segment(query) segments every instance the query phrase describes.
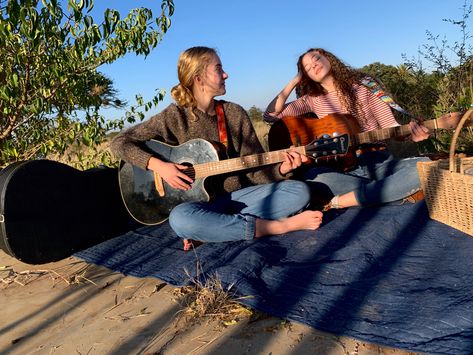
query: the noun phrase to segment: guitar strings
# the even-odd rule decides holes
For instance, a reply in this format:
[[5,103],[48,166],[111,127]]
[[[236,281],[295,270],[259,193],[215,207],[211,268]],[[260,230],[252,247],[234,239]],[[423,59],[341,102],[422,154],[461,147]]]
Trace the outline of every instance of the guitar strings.
[[[185,174],[194,179],[209,176],[240,170],[248,169],[250,168],[282,162],[284,159],[283,153],[288,150],[279,150],[281,151],[268,152],[237,158],[225,159],[225,160],[209,162],[194,166]],[[301,149],[305,147],[297,147]]]

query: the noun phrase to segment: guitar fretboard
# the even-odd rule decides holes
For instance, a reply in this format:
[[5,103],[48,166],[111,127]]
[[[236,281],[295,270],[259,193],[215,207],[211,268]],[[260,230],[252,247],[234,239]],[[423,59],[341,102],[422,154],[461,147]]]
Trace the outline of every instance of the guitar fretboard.
[[[398,126],[393,127],[385,128],[356,134],[353,138],[355,145],[379,141],[388,139],[392,137],[409,135],[411,132],[409,124]],[[424,121],[422,124],[429,129],[434,129],[438,128],[437,122],[436,118],[432,120]]]
[[[196,176],[190,176],[197,179],[220,174],[247,169],[256,167],[278,163],[284,161],[285,153],[290,149],[281,150],[251,155],[237,158],[225,159],[227,160],[209,162],[192,166]],[[306,154],[306,148],[304,146],[292,148],[301,154]]]

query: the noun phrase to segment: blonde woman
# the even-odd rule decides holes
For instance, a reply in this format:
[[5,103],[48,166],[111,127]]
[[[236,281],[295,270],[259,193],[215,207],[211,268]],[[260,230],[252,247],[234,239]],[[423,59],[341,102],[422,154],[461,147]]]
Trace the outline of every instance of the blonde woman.
[[[318,211],[303,211],[310,199],[309,187],[303,182],[287,180],[287,175],[308,158],[290,150],[282,163],[217,177],[211,184],[217,194],[216,198],[209,202],[185,202],[172,209],[169,219],[170,224],[177,235],[185,240],[184,249],[189,247],[187,240],[214,242],[245,240],[303,229],[318,229],[322,220],[322,214]],[[214,49],[205,47],[193,47],[184,51],[180,56],[178,63],[178,74],[179,84],[172,89],[171,94],[176,103],[171,104],[160,113],[141,123],[119,134],[112,142],[112,150],[122,159],[143,169],[148,169],[157,173],[173,188],[187,190],[192,188],[193,179],[184,173],[186,166],[167,161],[142,149],[142,143],[150,139],[155,139],[171,145],[178,145],[195,138],[218,142],[220,138],[217,120],[215,97],[225,94],[228,75],[224,70],[219,57]],[[246,112],[240,105],[220,100],[225,115],[228,140],[227,152],[230,158],[239,157],[264,152]]]

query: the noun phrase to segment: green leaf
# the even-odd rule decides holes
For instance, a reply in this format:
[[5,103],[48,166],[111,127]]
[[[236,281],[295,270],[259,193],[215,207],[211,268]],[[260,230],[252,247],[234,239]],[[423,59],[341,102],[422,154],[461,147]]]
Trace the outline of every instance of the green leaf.
[[14,87],[18,87],[18,75],[15,73],[13,73],[12,78],[12,82],[13,80]]
[[87,11],[89,14],[92,10],[94,6],[94,4],[93,0],[87,0],[86,5],[87,3],[86,7],[87,5]]

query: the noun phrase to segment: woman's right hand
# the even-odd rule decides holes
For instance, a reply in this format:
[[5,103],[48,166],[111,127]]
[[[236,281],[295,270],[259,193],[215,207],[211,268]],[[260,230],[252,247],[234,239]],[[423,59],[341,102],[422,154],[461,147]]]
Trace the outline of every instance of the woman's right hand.
[[307,162],[309,158],[305,155],[304,155],[292,150],[290,150],[284,153],[285,155],[284,160],[280,166],[279,171],[283,176],[295,169],[299,167],[303,163]]
[[163,179],[173,188],[180,189],[186,191],[190,189],[193,182],[193,179],[186,175],[183,171],[189,168],[188,166],[174,163],[170,162],[165,162],[155,157],[151,157],[148,163],[147,168],[158,174]]
[[292,83],[294,89],[298,84],[299,84],[302,78],[302,75],[299,71],[296,76],[292,79],[291,83]]

